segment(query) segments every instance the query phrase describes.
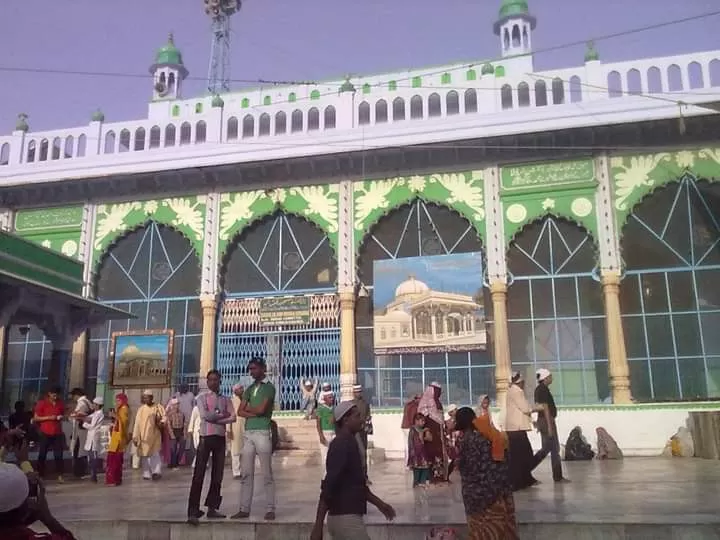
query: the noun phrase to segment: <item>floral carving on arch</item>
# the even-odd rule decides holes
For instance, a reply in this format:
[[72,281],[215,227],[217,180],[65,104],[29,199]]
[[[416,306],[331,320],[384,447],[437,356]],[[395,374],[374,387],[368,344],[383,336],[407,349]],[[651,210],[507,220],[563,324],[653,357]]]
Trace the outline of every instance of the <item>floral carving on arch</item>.
[[326,234],[333,249],[337,254],[338,242],[338,217],[339,185],[331,185],[291,187],[222,194],[220,202],[220,223],[218,241],[218,253],[224,254],[232,240],[251,224],[279,210],[291,214],[299,216],[314,224]]
[[720,147],[704,147],[706,148],[687,149],[674,152],[666,152],[626,156],[613,156],[610,161],[613,193],[612,198],[618,230],[622,228],[633,209],[640,201],[659,187],[678,180],[687,174],[711,181],[720,181]]
[[485,238],[485,202],[482,170],[455,173],[441,173],[424,176],[418,175],[356,182],[354,186],[354,221],[353,225],[355,248],[359,248],[365,236],[380,219],[399,207],[418,199],[448,207],[468,219],[484,242]]
[[151,221],[172,227],[188,239],[200,259],[202,260],[206,205],[206,198],[203,194],[197,196],[168,198],[156,200],[127,202],[98,205],[96,211],[96,222],[93,249],[93,264],[97,265],[102,256],[109,248],[128,232],[143,226]]

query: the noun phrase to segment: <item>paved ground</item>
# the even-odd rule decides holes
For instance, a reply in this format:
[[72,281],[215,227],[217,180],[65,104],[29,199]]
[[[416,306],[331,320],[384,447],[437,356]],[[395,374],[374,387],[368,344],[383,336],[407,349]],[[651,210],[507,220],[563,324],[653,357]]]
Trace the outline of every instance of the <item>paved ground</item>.
[[[676,458],[633,458],[618,462],[597,462],[564,463],[571,484],[555,486],[550,479],[549,460],[541,466],[537,476],[543,484],[515,495],[519,521],[526,524],[571,523],[640,524],[720,524],[720,461]],[[63,485],[50,485],[48,491],[52,510],[61,521],[184,521],[190,477],[188,470],[166,471],[162,480],[155,483],[142,480],[138,471],[131,471],[122,487],[109,487],[82,482],[69,482]],[[374,492],[395,506],[398,513],[397,523],[463,523],[465,519],[457,479],[452,485],[428,489],[426,500],[409,487],[410,477],[398,461],[377,464],[371,470]],[[287,465],[275,469],[278,498],[277,522],[310,523],[314,518],[320,475],[319,468],[310,469]],[[239,481],[233,480],[227,469],[223,490],[224,500],[222,510],[228,514],[236,512],[239,499]],[[256,495],[257,504],[252,513],[252,520],[261,521],[263,512],[261,478],[257,478]],[[373,508],[368,517],[369,523],[382,523],[383,517]]]

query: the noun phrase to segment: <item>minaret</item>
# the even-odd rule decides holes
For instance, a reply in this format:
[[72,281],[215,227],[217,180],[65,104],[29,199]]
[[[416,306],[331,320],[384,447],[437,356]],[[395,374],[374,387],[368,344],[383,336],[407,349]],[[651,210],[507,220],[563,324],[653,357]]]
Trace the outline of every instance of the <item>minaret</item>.
[[531,34],[536,25],[536,19],[529,12],[527,0],[503,0],[499,13],[498,19],[494,24],[494,33],[500,37],[502,57],[507,57],[532,54],[532,43]]
[[166,45],[157,51],[155,62],[150,68],[150,72],[153,76],[153,101],[159,101],[172,100],[181,98],[181,93],[182,81],[190,74],[183,64],[182,55],[179,49],[175,46],[172,33],[170,34]]

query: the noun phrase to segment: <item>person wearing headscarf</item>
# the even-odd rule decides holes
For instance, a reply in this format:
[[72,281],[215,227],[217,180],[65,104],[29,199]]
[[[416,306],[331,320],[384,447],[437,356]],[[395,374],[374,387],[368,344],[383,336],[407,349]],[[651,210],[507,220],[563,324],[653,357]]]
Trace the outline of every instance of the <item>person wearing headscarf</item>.
[[603,460],[606,459],[614,460],[623,459],[623,453],[614,439],[603,427],[596,428],[597,442],[597,446],[598,450],[597,455],[597,459]]
[[[410,430],[414,425],[414,418],[418,411],[419,402],[422,396],[421,394],[415,394],[412,399],[405,404],[403,411],[403,416],[401,422],[401,429],[403,433],[404,439],[406,442],[408,439]],[[408,445],[405,443],[405,463],[408,459]]]
[[484,394],[478,397],[478,404],[475,412],[477,416],[490,415],[490,397],[486,394]]
[[106,474],[105,483],[108,485],[114,485],[119,486],[122,482],[122,477],[124,454],[131,437],[130,438],[129,426],[130,412],[127,395],[123,393],[120,393],[115,396],[115,410],[110,412],[110,416],[113,420],[106,461]]
[[431,479],[432,483],[448,482],[448,461],[447,442],[443,410],[440,400],[442,389],[439,383],[433,382],[426,389],[418,405],[418,412],[426,417],[426,427],[431,434],[431,438],[426,447],[427,456],[432,465]]
[[532,428],[531,418],[534,411],[544,415],[544,405],[530,406],[524,394],[525,381],[519,371],[512,374],[511,383],[507,393],[505,420],[504,424],[509,444],[509,470],[511,482],[514,490],[523,489],[539,483],[532,475],[533,459],[533,451],[527,434]]
[[537,384],[534,397],[536,405],[544,405],[543,414],[538,415],[537,428],[541,436],[542,447],[534,456],[531,470],[535,469],[545,458],[549,453],[551,457],[552,473],[555,482],[568,482],[563,476],[560,452],[560,447],[556,422],[557,410],[550,387],[553,381],[552,375],[549,370],[542,368],[536,371]]
[[[30,478],[15,465],[0,463],[0,529],[0,537],[4,540],[74,540],[73,534],[57,521],[50,511],[47,501],[45,489],[42,483]],[[37,521],[41,522],[50,533],[37,533],[28,526]],[[31,485],[36,494],[36,502],[31,505]]]
[[[230,448],[232,472],[234,479],[240,479],[241,475],[241,461],[243,445],[243,437],[245,425],[245,418],[237,414],[235,422],[227,425],[227,436],[230,441]],[[233,410],[237,411],[242,401],[242,396],[245,388],[240,384],[235,384],[232,388],[232,402]]]
[[466,514],[469,534],[468,540],[485,540],[490,539],[519,540],[514,501],[505,457],[506,451],[506,442],[503,434],[493,427],[488,415],[477,417],[471,408],[463,407],[456,413],[456,427],[463,432],[458,461],[458,466],[462,482],[462,496]]
[[163,434],[165,430],[166,420],[165,411],[162,405],[154,403],[153,391],[147,390],[142,393],[142,404],[136,414],[133,431],[132,440],[137,452],[143,472],[143,478],[147,480],[159,480],[162,473],[162,461],[160,455]]

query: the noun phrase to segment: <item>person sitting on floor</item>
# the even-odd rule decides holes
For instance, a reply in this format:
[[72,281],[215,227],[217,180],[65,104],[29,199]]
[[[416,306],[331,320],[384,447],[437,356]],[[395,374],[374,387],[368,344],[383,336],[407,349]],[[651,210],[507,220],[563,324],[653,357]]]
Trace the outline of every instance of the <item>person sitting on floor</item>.
[[594,458],[595,454],[591,447],[582,434],[582,429],[578,426],[577,426],[571,430],[565,448],[565,461],[574,461],[591,460]]
[[603,427],[596,428],[598,453],[597,454],[597,459],[606,459],[615,460],[623,458],[623,453],[614,439]]

